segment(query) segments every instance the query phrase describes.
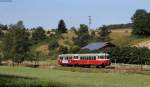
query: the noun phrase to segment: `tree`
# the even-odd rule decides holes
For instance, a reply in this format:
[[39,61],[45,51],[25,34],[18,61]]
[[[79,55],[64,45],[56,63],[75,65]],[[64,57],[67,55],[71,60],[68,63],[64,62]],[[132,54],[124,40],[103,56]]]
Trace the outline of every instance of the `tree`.
[[3,43],[4,43],[3,49],[4,57],[7,58],[11,58],[13,62],[21,63],[22,62],[26,59],[26,55],[27,57],[29,50],[30,52],[30,47],[29,36],[29,32],[27,32],[25,27],[24,26],[22,21],[18,21],[17,24],[11,25],[10,24],[10,28],[7,34],[6,35]]
[[147,12],[143,9],[140,9],[136,10],[136,11],[132,18],[133,26],[133,32],[131,32],[135,35],[150,35],[150,13]]
[[108,51],[109,52],[111,61],[113,62],[117,61],[117,63],[133,64],[146,64],[144,63],[149,64],[150,64],[150,50],[147,48],[142,48],[130,47],[126,46],[128,47],[117,47],[109,48]]
[[70,30],[74,32],[76,35],[78,33],[75,27],[71,27]]
[[64,46],[60,46],[59,49],[59,53],[63,54],[67,54],[68,52],[68,48]]
[[103,26],[99,33],[100,34],[100,38],[99,36],[98,41],[109,42],[111,40],[109,36],[111,32],[108,28],[107,29],[105,25],[103,25]]
[[75,45],[76,46],[72,46],[69,50],[69,53],[78,53],[80,51],[80,47],[79,47]]
[[80,24],[80,27],[78,31],[78,35],[80,36],[84,34],[89,34],[88,27],[88,26],[84,24]]
[[49,51],[53,50],[58,47],[59,47],[59,42],[58,44],[57,40],[51,40],[48,46]]
[[1,52],[0,54],[0,66],[2,64],[3,58],[3,54]]
[[80,47],[82,47],[88,44],[89,42],[90,34],[89,36],[88,26],[84,24],[81,24],[77,34],[78,35],[76,39],[75,37],[75,41],[74,39],[75,44],[79,46]]
[[0,39],[4,37],[4,33],[0,28]]
[[46,37],[45,31],[42,27],[38,27],[34,29],[33,28],[32,36],[32,40],[37,42],[38,41],[44,40]]
[[90,38],[92,42],[96,40],[96,34],[94,30],[92,30],[90,36]]
[[6,25],[0,24],[0,30],[8,30],[8,26]]
[[67,31],[66,25],[64,21],[64,20],[61,19],[58,24],[58,30],[57,28],[58,33],[66,33]]

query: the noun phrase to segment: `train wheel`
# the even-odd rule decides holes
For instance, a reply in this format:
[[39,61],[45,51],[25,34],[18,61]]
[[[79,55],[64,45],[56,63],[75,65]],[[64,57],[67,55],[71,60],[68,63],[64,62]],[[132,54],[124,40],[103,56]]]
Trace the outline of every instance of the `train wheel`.
[[96,66],[96,68],[99,68],[99,66]]
[[105,65],[100,66],[103,68],[105,68]]
[[88,65],[85,67],[89,68],[92,66]]

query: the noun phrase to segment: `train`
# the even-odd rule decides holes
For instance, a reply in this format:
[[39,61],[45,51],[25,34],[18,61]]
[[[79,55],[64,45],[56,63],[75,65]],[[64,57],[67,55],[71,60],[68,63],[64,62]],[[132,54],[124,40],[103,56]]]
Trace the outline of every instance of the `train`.
[[58,56],[58,64],[64,66],[88,66],[88,67],[92,66],[96,66],[96,68],[99,68],[101,66],[103,68],[107,67],[105,66],[110,66],[111,64],[111,62],[109,58],[109,54],[105,53],[97,53],[95,54],[62,54]]

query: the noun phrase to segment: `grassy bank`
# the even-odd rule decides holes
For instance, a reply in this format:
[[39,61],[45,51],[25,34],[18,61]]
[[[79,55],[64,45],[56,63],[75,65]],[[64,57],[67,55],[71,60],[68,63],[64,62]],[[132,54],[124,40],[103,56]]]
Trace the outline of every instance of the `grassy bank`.
[[[117,73],[95,73],[77,72],[66,71],[51,69],[37,69],[21,67],[13,67],[1,66],[0,69],[0,75],[8,75],[13,76],[22,77],[24,78],[17,78],[9,79],[5,77],[6,76],[0,76],[0,81],[4,83],[9,85],[14,84],[20,85],[23,84],[31,86],[36,86],[35,82],[38,85],[45,85],[51,87],[79,87],[83,86],[88,87],[150,87],[150,75],[139,74]],[[7,81],[3,81],[5,78],[7,79],[5,80]],[[44,80],[44,84],[43,82]]]

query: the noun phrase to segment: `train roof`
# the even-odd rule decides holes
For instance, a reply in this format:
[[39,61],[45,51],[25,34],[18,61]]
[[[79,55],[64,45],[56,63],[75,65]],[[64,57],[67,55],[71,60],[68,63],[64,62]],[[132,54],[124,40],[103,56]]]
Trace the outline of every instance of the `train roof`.
[[109,54],[107,53],[98,53],[96,54],[62,54],[58,56],[109,56]]

